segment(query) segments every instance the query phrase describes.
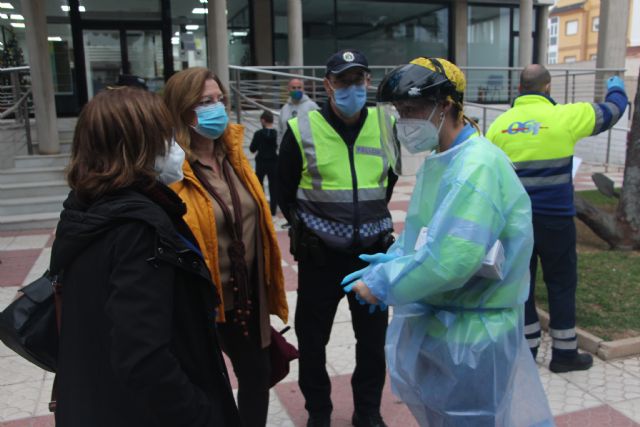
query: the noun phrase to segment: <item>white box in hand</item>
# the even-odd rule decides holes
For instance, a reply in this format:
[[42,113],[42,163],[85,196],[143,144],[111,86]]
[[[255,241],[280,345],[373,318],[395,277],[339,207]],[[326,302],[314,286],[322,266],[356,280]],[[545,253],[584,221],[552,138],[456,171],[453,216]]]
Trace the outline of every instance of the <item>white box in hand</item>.
[[[503,278],[502,270],[505,259],[504,248],[500,240],[497,240],[487,253],[480,268],[476,273],[475,276],[477,276],[491,279],[502,280]],[[428,228],[426,227],[422,227],[419,233],[414,246],[414,250],[417,251],[421,249],[427,242]]]

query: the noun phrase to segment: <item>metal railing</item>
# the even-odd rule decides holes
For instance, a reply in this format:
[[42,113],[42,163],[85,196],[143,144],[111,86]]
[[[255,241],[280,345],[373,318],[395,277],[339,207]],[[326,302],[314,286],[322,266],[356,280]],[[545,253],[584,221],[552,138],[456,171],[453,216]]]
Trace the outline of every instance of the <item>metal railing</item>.
[[[295,76],[305,79],[307,93],[312,99],[322,102],[326,97],[322,83],[325,70],[325,66],[284,66],[250,67],[230,66],[235,87],[242,93],[252,93],[258,95],[274,108],[277,108],[286,101],[287,95],[285,91],[287,81]],[[509,104],[518,94],[518,90],[521,67],[461,67],[466,78],[465,100],[469,102],[499,104]],[[623,77],[624,69],[616,68],[549,68],[552,77],[551,96],[559,102],[565,103],[581,101],[591,101],[601,98],[605,92],[604,76],[618,75]],[[372,99],[381,78],[396,66],[370,66],[372,79]]]
[[33,146],[31,134],[30,112],[32,111],[31,86],[21,82],[21,77],[28,77],[30,69],[28,66],[19,66],[21,67],[0,68],[0,77],[9,76],[10,85],[0,85],[0,120],[13,117],[16,123],[20,123],[24,124],[27,148],[29,156],[33,154]]
[[[287,84],[291,78],[302,78],[305,84],[305,91],[308,96],[318,103],[326,101],[327,96],[322,83],[324,75],[325,66],[306,66],[296,67],[288,66],[252,67],[230,66],[232,80],[230,85],[233,96],[233,106],[239,124],[243,119],[243,110],[266,109],[277,116],[282,105],[286,102],[288,97]],[[510,101],[516,97],[521,68],[487,67],[463,67],[467,83],[465,94],[465,109],[468,115],[477,117],[483,134],[497,116],[509,108]],[[551,96],[559,102],[593,101],[604,94],[605,84],[600,75],[623,75],[624,69],[553,68],[549,70],[552,75]],[[589,162],[604,165],[606,169],[612,164],[624,164],[624,146],[629,128],[622,126],[617,126],[598,136],[589,138],[577,148],[593,146],[593,155],[588,158]],[[383,76],[395,67],[392,66],[371,66],[372,82],[368,95],[368,103],[374,104],[376,89]],[[497,73],[504,75],[503,87],[495,94],[483,91],[481,82],[489,81],[488,76],[494,76],[490,81],[498,83]],[[480,96],[482,102],[477,102],[478,94],[487,96]]]

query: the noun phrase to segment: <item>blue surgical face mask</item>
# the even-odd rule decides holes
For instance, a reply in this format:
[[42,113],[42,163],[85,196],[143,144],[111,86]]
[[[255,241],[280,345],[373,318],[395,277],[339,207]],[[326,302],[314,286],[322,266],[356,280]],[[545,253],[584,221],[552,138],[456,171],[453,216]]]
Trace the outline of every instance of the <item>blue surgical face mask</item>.
[[206,138],[213,139],[219,138],[224,132],[228,123],[228,118],[224,104],[221,102],[217,102],[212,104],[196,107],[194,111],[196,113],[198,123],[193,128],[197,133]]
[[343,116],[348,118],[352,117],[360,111],[364,106],[366,102],[366,84],[360,85],[352,85],[346,88],[334,89],[334,103]]
[[301,90],[294,90],[290,91],[290,96],[293,100],[298,101],[302,99],[303,93]]

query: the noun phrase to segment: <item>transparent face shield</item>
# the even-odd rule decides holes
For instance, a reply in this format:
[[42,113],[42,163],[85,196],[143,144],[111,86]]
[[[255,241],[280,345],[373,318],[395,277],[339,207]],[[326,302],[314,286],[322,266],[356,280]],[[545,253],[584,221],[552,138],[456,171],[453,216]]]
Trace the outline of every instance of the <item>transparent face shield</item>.
[[388,160],[390,166],[397,175],[401,175],[401,148],[395,130],[395,124],[399,117],[399,113],[393,104],[389,102],[378,102],[377,104],[378,122],[380,130],[382,148]]
[[[431,151],[437,146],[439,129],[430,121],[436,112],[436,101],[429,101],[424,100],[415,100],[399,101],[394,103],[388,102],[377,102],[378,119],[381,135],[382,146],[390,165],[396,174],[401,174],[401,147],[404,146],[409,153],[416,154],[425,151]],[[441,117],[440,126],[444,123]]]

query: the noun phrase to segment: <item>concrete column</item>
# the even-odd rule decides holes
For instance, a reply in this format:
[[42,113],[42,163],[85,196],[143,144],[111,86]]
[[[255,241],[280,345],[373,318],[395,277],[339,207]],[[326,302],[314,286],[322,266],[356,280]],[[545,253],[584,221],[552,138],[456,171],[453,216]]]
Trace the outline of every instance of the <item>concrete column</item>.
[[538,50],[537,53],[537,62],[541,64],[546,65],[548,60],[548,32],[549,10],[549,6],[543,6],[538,9],[537,41]]
[[228,47],[229,41],[227,27],[227,18],[226,14],[227,4],[226,0],[210,0],[207,4],[208,9],[207,20],[207,48],[209,68],[218,76],[225,87],[230,91],[229,86],[229,60]]
[[[630,7],[629,0],[601,0],[600,5],[598,45],[596,64],[596,68],[625,68],[626,43],[629,7]],[[601,100],[605,92],[604,85],[605,80],[617,73],[609,72],[599,72],[596,74],[595,91],[595,100]]]
[[288,41],[289,61],[289,65],[298,66],[304,65],[303,48],[302,11],[302,7],[301,0],[287,0],[288,8]]
[[40,154],[56,154],[60,152],[52,73],[47,35],[45,2],[38,0],[21,0],[22,12],[25,19],[26,29],[25,33],[28,51],[36,126]]
[[253,18],[253,38],[255,50],[255,57],[256,65],[261,66],[269,66],[273,65],[273,33],[272,20],[265,17],[271,17],[272,4],[272,0],[252,0]]
[[463,67],[467,66],[468,60],[467,48],[468,44],[468,7],[467,0],[452,0],[453,5],[454,23],[454,54],[455,62],[458,66]]
[[520,0],[520,4],[519,15],[520,19],[519,24],[519,65],[523,67],[531,64],[532,60],[533,47],[532,34],[533,6],[533,0]]

